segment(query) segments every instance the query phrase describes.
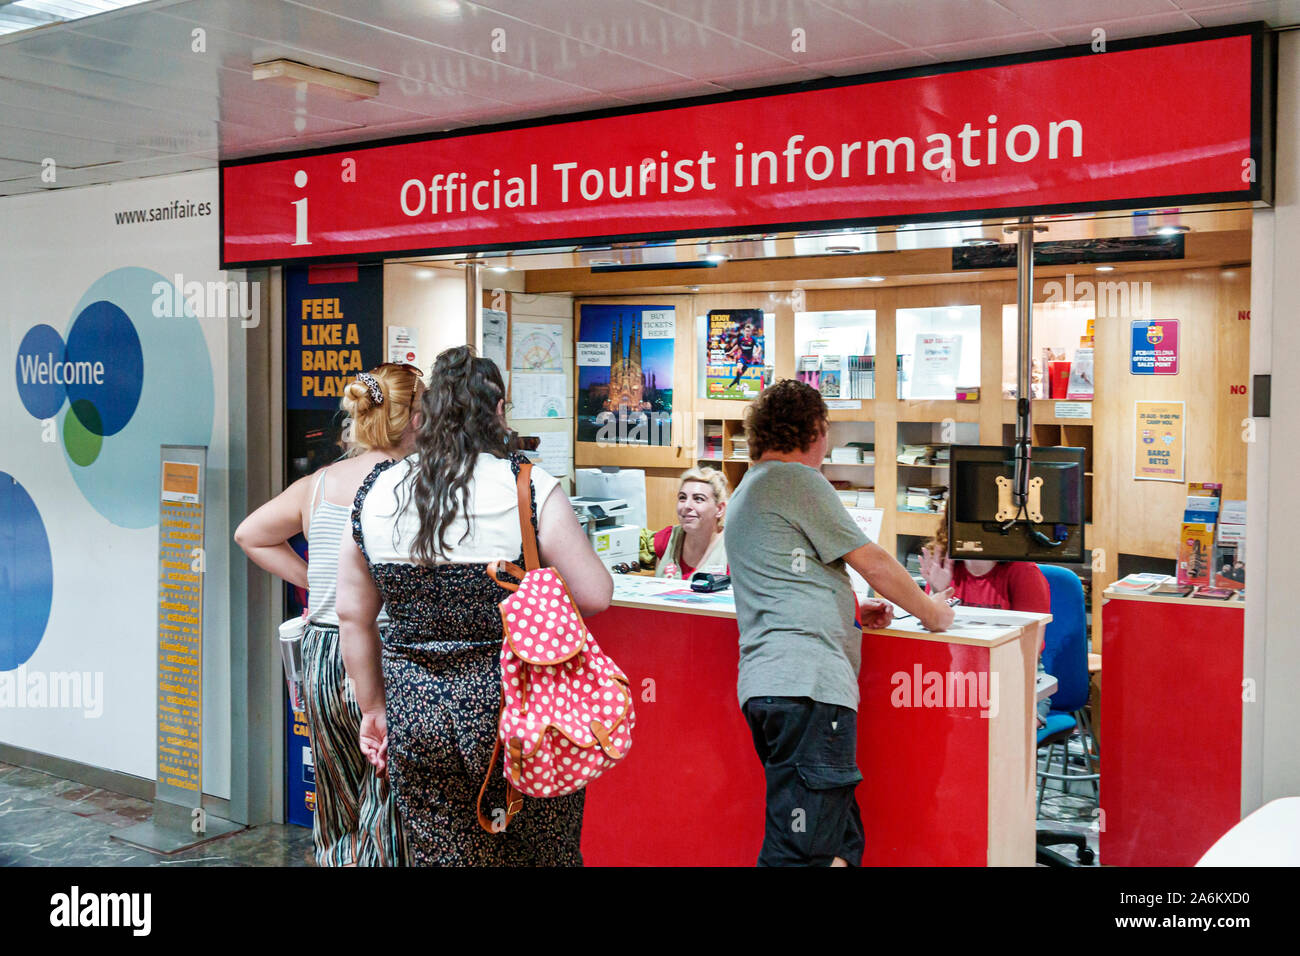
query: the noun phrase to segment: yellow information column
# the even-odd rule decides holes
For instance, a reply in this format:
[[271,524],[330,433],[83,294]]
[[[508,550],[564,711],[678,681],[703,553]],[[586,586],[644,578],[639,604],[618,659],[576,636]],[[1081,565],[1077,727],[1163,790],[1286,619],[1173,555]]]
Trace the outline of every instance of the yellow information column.
[[159,494],[159,565],[157,615],[158,653],[157,660],[156,787],[153,819],[115,834],[116,839],[168,855],[241,828],[235,823],[208,815],[202,808],[203,780],[202,739],[203,709],[203,625],[204,621],[206,446],[161,446]]

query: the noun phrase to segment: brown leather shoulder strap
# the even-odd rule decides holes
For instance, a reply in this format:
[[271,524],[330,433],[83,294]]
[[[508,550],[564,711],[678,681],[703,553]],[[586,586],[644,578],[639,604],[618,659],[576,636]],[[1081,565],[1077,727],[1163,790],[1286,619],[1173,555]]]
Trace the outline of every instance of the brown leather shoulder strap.
[[522,542],[525,561],[525,571],[541,567],[536,534],[532,521],[531,494],[531,472],[533,465],[529,462],[520,463],[517,480],[518,506]]

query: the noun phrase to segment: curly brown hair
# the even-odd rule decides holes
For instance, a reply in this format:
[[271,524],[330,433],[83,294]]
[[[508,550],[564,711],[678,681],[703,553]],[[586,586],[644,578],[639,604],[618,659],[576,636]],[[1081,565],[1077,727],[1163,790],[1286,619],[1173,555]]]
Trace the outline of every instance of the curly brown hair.
[[829,424],[828,410],[819,391],[806,383],[793,379],[785,379],[767,388],[751,404],[746,414],[745,427],[750,458],[756,462],[765,452],[801,452],[808,449]]

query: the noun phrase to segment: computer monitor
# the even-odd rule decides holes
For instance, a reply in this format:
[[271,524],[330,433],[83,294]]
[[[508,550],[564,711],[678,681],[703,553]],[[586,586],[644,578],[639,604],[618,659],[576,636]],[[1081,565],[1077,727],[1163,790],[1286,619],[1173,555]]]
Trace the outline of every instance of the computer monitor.
[[998,514],[1006,493],[1000,491],[998,478],[1009,479],[1014,490],[1014,449],[1007,446],[955,445],[951,447],[951,484],[946,516],[950,558],[959,559],[1075,564],[1084,561],[1084,471],[1085,449],[1070,447],[1032,447],[1029,478],[1042,480],[1039,492],[1040,521],[1030,521],[1026,512],[1018,512],[1014,520]]

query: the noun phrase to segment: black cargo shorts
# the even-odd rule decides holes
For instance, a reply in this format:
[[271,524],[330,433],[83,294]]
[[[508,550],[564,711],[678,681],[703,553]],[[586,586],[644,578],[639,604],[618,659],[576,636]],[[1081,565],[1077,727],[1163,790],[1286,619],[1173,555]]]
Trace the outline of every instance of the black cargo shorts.
[[766,824],[758,866],[828,866],[837,855],[853,866],[860,865],[865,845],[864,832],[855,796],[856,786],[863,778],[856,765],[856,712],[846,707],[818,702],[808,698],[755,696],[742,705],[766,779]]

